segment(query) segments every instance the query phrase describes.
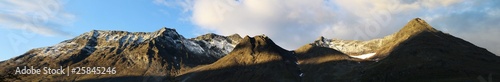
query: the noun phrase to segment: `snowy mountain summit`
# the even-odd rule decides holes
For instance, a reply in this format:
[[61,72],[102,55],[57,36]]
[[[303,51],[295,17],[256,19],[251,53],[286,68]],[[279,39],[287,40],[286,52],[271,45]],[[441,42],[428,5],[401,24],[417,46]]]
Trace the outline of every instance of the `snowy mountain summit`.
[[[51,46],[33,49],[19,56],[6,61],[1,62],[0,66],[4,67],[0,73],[9,73],[15,70],[16,67],[27,65],[33,66],[37,68],[56,66],[71,67],[94,66],[103,66],[120,67],[116,71],[120,72],[115,75],[106,75],[96,76],[92,75],[74,76],[66,77],[69,78],[73,78],[88,79],[100,77],[140,76],[165,76],[149,80],[150,81],[163,81],[180,73],[184,70],[190,69],[196,66],[208,64],[212,63],[228,54],[239,42],[242,38],[237,34],[226,36],[218,35],[211,33],[188,39],[177,33],[175,29],[166,28],[162,28],[153,32],[134,32],[107,30],[94,30],[87,32],[68,40],[63,41],[55,45]],[[62,79],[55,78],[47,79],[42,77],[59,77],[62,75],[34,75],[30,76],[22,77],[22,79],[30,79],[34,81],[49,81],[60,80]]]
[[73,39],[67,40],[53,46],[38,48],[34,50],[40,50],[32,55],[41,56],[55,56],[73,51],[74,50],[85,50],[89,54],[93,52],[97,49],[104,50],[102,49],[119,48],[123,48],[132,46],[136,46],[144,43],[144,42],[156,40],[168,44],[175,45],[175,48],[185,48],[195,53],[210,57],[210,56],[218,58],[222,57],[231,51],[239,41],[241,38],[238,34],[234,34],[230,36],[226,36],[218,35],[211,33],[196,37],[196,38],[187,39],[181,35],[178,34],[175,29],[166,28],[162,28],[154,32],[129,32],[125,31],[103,30],[94,30],[82,34]]

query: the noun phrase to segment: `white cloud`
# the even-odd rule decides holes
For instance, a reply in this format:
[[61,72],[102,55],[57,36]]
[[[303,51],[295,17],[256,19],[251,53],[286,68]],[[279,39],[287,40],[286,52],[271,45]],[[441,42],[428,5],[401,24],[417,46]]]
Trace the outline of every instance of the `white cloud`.
[[[500,55],[500,38],[495,38],[500,36],[500,23],[497,22],[500,21],[500,17],[496,14],[491,14],[500,11],[500,1],[490,0],[480,0],[476,1],[463,2],[459,4],[453,8],[449,8],[450,13],[446,13],[440,16],[434,17],[429,22],[437,28],[441,28],[446,29],[444,31],[463,39],[468,41],[476,45],[487,49],[491,52],[496,53],[494,54]],[[458,10],[462,8],[464,10]]]
[[64,32],[65,31],[60,30],[61,27],[70,25],[75,18],[75,16],[69,13],[63,11],[63,5],[61,0],[2,0],[0,3],[0,27],[8,29],[13,29],[26,31],[47,36],[68,36],[68,33]]
[[[326,3],[322,0],[313,0],[309,1],[295,0],[288,0],[286,4],[278,0],[267,0],[265,1],[249,0],[236,1],[232,0],[220,0],[216,1],[200,0],[194,2],[192,10],[192,21],[204,29],[212,30],[225,35],[237,33],[244,35],[251,35],[249,36],[264,34],[272,38],[280,45],[288,49],[292,49],[305,43],[311,42],[321,34],[309,32],[307,31],[321,31],[321,28],[326,26],[333,22],[334,14],[333,8],[329,7],[330,3]],[[300,39],[299,38],[307,37],[308,40]]]
[[[410,20],[417,17],[423,18],[436,28],[455,35],[482,47],[484,47],[497,54],[500,54],[500,50],[492,50],[500,48],[500,39],[492,38],[498,35],[497,23],[500,19],[497,13],[500,8],[498,1],[492,0],[404,0],[307,0],[189,0],[187,1],[174,1],[165,3],[184,3],[182,7],[186,10],[192,12],[191,21],[203,29],[214,31],[226,35],[236,33],[253,36],[259,34],[265,34],[271,37],[279,45],[289,49],[295,49],[305,44],[310,42],[320,36],[324,36],[328,38],[350,39],[365,40],[382,37],[396,32]],[[479,35],[484,38],[474,37]],[[470,31],[475,28],[478,31]]]

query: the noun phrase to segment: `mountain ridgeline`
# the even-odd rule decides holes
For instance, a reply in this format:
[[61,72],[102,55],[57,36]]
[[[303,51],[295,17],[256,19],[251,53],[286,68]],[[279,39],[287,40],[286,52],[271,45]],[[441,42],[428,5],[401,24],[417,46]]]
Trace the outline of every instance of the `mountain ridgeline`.
[[[33,49],[19,56],[0,62],[0,81],[156,81],[179,82],[300,82],[329,82],[334,81],[375,82],[391,82],[412,81],[417,82],[440,81],[457,81],[461,82],[480,81],[500,81],[500,58],[487,50],[461,39],[435,29],[420,18],[416,18],[409,21],[407,25],[397,32],[382,38],[364,41],[319,38],[315,41],[292,51],[286,50],[275,44],[268,36],[262,35],[241,37],[237,34],[224,36],[211,33],[188,39],[177,33],[175,29],[163,28],[154,32],[137,32],[93,30],[71,39],[63,41],[53,46]],[[32,66],[36,68],[49,67],[53,68],[64,67],[116,67],[116,74],[78,74],[66,75],[48,74],[32,75],[14,74],[16,67]]]
[[[0,73],[7,73],[11,74],[15,71],[16,67],[29,66],[34,66],[34,68],[41,68],[45,67],[58,68],[59,66],[68,67],[116,67],[116,74],[90,74],[72,75],[68,76],[64,75],[15,75],[20,80],[43,81],[95,81],[93,80],[102,81],[167,81],[186,70],[196,66],[212,63],[231,51],[241,38],[239,35],[223,36],[212,34],[207,34],[191,39],[187,39],[177,33],[174,29],[164,28],[154,32],[136,32],[114,31],[103,31],[95,30],[88,32],[69,40],[67,40],[53,46],[33,49],[22,55],[0,63],[3,71]],[[121,77],[128,77],[126,78],[119,78]]]

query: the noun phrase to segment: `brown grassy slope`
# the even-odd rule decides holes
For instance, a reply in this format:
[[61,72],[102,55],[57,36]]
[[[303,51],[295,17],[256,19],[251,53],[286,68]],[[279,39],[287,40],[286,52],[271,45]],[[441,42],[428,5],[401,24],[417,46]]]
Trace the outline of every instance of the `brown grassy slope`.
[[402,42],[408,39],[413,36],[418,34],[422,32],[439,32],[423,20],[419,18],[414,18],[416,19],[413,19],[399,31],[393,34],[383,38],[386,40],[382,43],[384,45],[380,47],[379,47],[377,51],[376,50],[377,55],[373,58],[383,58],[387,56],[393,49],[394,47],[399,45]]
[[417,18],[411,21],[402,29],[398,33],[394,34],[393,42],[387,43],[384,47],[379,50],[378,54],[386,57],[380,61],[370,65],[365,68],[360,81],[415,81],[419,82],[426,81],[480,81],[476,78],[480,76],[484,77],[490,74],[492,74],[494,81],[498,81],[500,77],[500,58],[483,48],[478,47],[466,41],[448,34],[443,33],[434,29],[422,20]]
[[233,51],[224,57],[217,61],[212,64],[193,69],[191,72],[182,75],[178,77],[178,81],[197,82],[260,82],[264,81],[269,82],[293,82],[299,81],[298,74],[298,69],[294,62],[295,58],[292,53],[276,45],[272,40],[265,36],[260,36],[250,37],[246,36],[245,38],[240,41],[240,42]]

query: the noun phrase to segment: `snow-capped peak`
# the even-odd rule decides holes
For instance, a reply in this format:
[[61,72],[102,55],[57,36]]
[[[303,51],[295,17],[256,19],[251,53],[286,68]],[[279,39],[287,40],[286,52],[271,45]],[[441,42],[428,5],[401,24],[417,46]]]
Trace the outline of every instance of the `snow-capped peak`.
[[346,54],[351,55],[359,55],[363,54],[374,53],[376,49],[377,49],[380,47],[383,40],[384,39],[375,39],[367,41],[348,40],[330,39],[325,39],[324,37],[320,37],[313,43],[311,44],[318,46],[331,48],[339,51]]
[[200,36],[195,38],[187,39],[177,33],[175,29],[166,28],[162,28],[154,32],[129,32],[125,31],[105,30],[94,30],[85,33],[72,39],[64,41],[56,45],[47,47],[39,48],[35,55],[41,56],[56,55],[61,54],[68,53],[72,51],[85,51],[90,54],[96,50],[104,50],[108,48],[124,48],[128,46],[135,46],[145,42],[159,41],[155,43],[163,43],[177,49],[182,50],[184,49],[196,54],[213,57],[222,57],[232,51],[241,38],[239,35],[224,36],[211,33]]
[[178,32],[174,29],[164,27],[159,30],[153,33],[155,34],[152,35],[157,36],[167,36],[171,37],[175,39],[180,38],[185,38],[183,37],[177,33]]
[[209,54],[213,55],[216,57],[222,57],[232,51],[241,38],[240,36],[236,37],[236,35],[226,36],[218,35],[213,33],[209,33],[198,37],[185,40],[183,40],[184,44],[187,48],[193,52],[204,53],[208,55]]

